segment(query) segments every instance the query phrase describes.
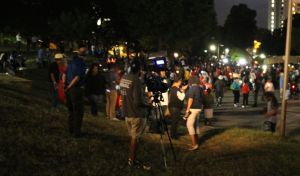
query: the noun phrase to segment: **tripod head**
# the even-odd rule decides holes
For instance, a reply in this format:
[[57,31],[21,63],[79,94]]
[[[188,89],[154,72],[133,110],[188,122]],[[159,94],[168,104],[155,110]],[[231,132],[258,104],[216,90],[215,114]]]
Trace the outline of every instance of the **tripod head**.
[[153,95],[150,97],[153,97],[152,103],[158,104],[162,101],[164,101],[163,97],[161,92],[157,91],[159,92],[153,92]]

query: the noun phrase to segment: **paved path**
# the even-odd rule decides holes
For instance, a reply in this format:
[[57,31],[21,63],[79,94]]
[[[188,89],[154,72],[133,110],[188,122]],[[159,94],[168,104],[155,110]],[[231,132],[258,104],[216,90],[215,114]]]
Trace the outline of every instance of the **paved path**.
[[[252,128],[261,129],[264,118],[261,112],[263,109],[266,103],[260,100],[261,94],[259,97],[258,107],[252,107],[253,103],[253,97],[252,93],[249,97],[249,107],[245,108],[237,107],[236,109],[233,105],[233,95],[231,91],[226,91],[222,107],[215,108],[214,112],[214,116],[217,120],[214,127],[218,128],[218,127],[222,128],[227,127],[239,127]],[[289,100],[287,107],[287,126],[286,131],[287,136],[291,136],[295,137],[300,140],[300,100]],[[275,96],[278,97],[279,102],[282,102],[277,91]],[[281,104],[278,115],[278,120],[280,120]],[[207,130],[211,127],[205,127],[204,131]],[[241,96],[240,102],[242,102],[242,98]],[[279,121],[277,125],[279,127]]]

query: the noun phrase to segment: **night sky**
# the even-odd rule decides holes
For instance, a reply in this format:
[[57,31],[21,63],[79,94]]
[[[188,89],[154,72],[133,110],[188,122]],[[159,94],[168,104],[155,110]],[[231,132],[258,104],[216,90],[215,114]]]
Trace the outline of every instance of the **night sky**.
[[217,15],[218,23],[221,25],[223,25],[232,6],[235,5],[242,3],[247,4],[249,8],[257,11],[257,26],[260,27],[267,28],[267,18],[268,4],[268,0],[215,0],[215,7]]

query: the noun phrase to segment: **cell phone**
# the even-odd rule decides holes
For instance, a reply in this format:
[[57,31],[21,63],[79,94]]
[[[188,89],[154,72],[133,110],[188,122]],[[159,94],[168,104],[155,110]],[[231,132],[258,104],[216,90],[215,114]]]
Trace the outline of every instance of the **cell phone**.
[[189,111],[187,117],[186,115],[182,118],[185,120],[187,120],[188,116],[189,117],[191,113],[191,111]]

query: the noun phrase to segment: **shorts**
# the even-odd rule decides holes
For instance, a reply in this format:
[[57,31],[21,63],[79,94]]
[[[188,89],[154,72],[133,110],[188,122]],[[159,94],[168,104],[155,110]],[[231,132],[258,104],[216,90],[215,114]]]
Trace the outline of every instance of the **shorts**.
[[204,117],[207,118],[213,118],[213,109],[204,109]]
[[187,121],[186,123],[188,131],[190,135],[200,134],[200,127],[199,116],[201,112],[201,109],[190,109],[191,113],[189,117],[188,116]]
[[129,135],[130,136],[134,138],[139,138],[143,134],[144,128],[146,124],[146,119],[144,118],[138,118],[126,117],[125,120],[127,127]]

